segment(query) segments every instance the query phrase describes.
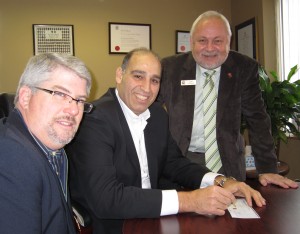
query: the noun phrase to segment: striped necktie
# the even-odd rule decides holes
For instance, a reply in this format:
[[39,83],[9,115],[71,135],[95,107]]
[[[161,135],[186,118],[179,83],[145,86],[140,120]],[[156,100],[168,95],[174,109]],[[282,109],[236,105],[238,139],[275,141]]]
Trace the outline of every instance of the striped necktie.
[[211,73],[205,72],[204,74],[206,78],[204,83],[203,90],[203,96],[204,126],[205,148],[205,159],[207,168],[214,172],[218,172],[222,165],[220,155],[218,149],[216,138],[216,115],[217,97],[217,93],[212,78],[215,73],[215,70],[209,72]]

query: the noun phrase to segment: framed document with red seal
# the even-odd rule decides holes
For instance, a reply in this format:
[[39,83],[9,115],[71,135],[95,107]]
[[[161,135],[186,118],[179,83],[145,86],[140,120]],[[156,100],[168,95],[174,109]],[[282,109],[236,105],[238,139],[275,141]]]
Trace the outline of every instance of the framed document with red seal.
[[176,54],[183,53],[190,51],[190,32],[188,31],[184,31],[176,30]]

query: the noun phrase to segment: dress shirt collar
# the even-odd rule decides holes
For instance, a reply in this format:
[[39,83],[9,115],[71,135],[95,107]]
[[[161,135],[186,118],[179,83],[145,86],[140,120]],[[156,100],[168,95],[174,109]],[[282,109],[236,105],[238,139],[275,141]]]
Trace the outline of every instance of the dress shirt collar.
[[139,162],[140,166],[141,174],[141,184],[142,188],[151,188],[151,185],[148,164],[147,153],[145,145],[144,130],[147,124],[147,120],[150,116],[150,111],[147,109],[146,111],[139,115],[137,115],[131,111],[121,99],[118,94],[117,88],[116,90],[116,95],[117,97],[125,117],[130,130],[133,142],[135,147]]
[[217,67],[217,68],[210,70],[204,68],[199,65],[197,65],[200,71],[200,74],[204,74],[206,72],[210,73],[209,74],[214,70],[216,71],[214,75],[215,77],[219,77],[220,75],[221,67]]

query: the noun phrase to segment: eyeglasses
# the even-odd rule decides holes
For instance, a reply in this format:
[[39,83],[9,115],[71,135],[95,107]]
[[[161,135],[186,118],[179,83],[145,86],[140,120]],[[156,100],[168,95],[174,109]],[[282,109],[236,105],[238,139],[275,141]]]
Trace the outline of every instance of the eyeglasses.
[[35,88],[42,91],[46,92],[50,94],[59,101],[67,101],[68,103],[72,103],[70,102],[75,101],[78,106],[78,107],[83,109],[83,112],[88,113],[92,110],[93,106],[91,103],[85,102],[85,101],[80,99],[76,99],[65,93],[58,91],[54,91],[38,87],[33,87]]

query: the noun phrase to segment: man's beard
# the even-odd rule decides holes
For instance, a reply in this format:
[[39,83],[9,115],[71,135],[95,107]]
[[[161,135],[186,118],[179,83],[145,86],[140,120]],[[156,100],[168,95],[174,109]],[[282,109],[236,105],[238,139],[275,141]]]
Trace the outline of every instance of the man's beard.
[[[62,147],[71,142],[71,141],[74,137],[76,133],[78,128],[73,129],[73,131],[63,132],[65,133],[60,134],[54,129],[53,124],[49,124],[47,132],[48,132],[48,136],[53,143],[61,145]],[[65,119],[73,122],[74,126],[76,126],[74,118],[70,117],[66,116],[68,117],[61,117],[54,119],[53,123],[54,122],[57,122],[58,120]]]

